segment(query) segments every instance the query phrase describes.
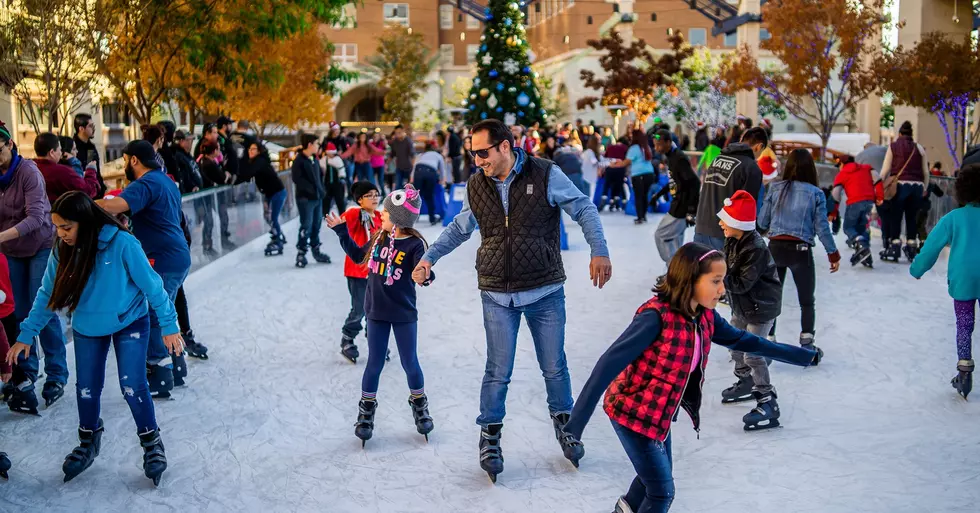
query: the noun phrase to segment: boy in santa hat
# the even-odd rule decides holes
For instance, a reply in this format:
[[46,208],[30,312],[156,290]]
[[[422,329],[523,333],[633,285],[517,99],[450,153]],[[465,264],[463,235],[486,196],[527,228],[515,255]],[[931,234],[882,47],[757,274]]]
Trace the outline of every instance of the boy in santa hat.
[[335,204],[337,209],[338,214],[342,214],[346,207],[346,191],[347,187],[345,182],[346,174],[346,164],[342,158],[338,155],[338,148],[333,142],[327,141],[324,146],[323,162],[325,195],[323,199],[323,212],[326,216],[330,211],[332,205]]
[[[757,206],[754,197],[744,190],[740,190],[724,201],[724,207],[717,214],[720,226],[726,238],[724,248],[728,270],[724,282],[732,310],[732,325],[764,338],[781,312],[782,286],[777,273],[776,265],[764,240],[756,229]],[[779,410],[768,369],[769,362],[765,358],[739,351],[732,351],[737,382],[722,392],[722,402],[726,404],[756,399],[758,406],[743,417],[746,432],[778,427]]]

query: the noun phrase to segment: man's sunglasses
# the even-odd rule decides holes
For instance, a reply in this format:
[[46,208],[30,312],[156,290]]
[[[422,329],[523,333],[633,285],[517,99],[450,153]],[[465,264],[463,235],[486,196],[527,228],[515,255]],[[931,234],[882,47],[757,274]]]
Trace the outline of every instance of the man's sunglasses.
[[487,148],[479,150],[473,150],[469,151],[471,157],[478,157],[482,159],[486,159],[489,158],[489,150],[496,148],[505,141],[502,140],[495,144]]

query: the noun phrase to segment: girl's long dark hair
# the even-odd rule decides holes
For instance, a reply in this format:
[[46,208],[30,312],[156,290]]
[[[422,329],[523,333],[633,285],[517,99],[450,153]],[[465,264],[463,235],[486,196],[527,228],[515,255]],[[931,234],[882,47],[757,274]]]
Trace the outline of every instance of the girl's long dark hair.
[[632,132],[632,144],[640,146],[643,151],[644,158],[647,162],[653,159],[653,153],[646,135],[642,130],[636,129]]
[[[374,249],[380,245],[388,244],[391,234],[382,229],[376,232],[370,239],[364,258],[360,263],[362,265],[369,263],[373,255]],[[406,228],[398,227],[398,230],[404,235],[419,238],[423,243],[425,248],[428,249],[428,243],[422,234],[413,228]]]
[[808,183],[819,188],[815,164],[810,150],[804,149],[797,149],[792,151],[788,157],[782,173],[781,180],[787,182],[786,188],[781,195],[778,202],[777,210],[781,207],[789,193],[788,189],[794,185],[793,182],[801,182]]
[[52,311],[66,308],[72,313],[77,307],[97,259],[99,236],[103,227],[107,225],[117,226],[121,231],[129,231],[116,218],[97,205],[90,197],[79,191],[71,191],[58,198],[53,205],[51,211],[67,221],[73,221],[78,223],[75,245],[71,246],[59,240],[56,248],[59,260],[54,286],[47,307]]
[[709,272],[714,262],[726,260],[724,254],[701,244],[692,242],[682,246],[672,258],[669,263],[667,273],[659,277],[653,290],[661,300],[666,302],[674,310],[694,318],[697,312],[690,307],[694,297],[695,287],[700,277]]

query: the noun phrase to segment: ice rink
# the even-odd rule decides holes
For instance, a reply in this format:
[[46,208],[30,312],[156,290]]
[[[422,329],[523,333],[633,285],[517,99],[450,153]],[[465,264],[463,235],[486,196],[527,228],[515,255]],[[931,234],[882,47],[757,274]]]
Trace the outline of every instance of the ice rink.
[[[106,429],[100,456],[91,468],[67,485],[62,482],[61,462],[76,444],[77,415],[72,376],[64,398],[37,418],[0,411],[0,447],[14,462],[9,481],[0,483],[0,512],[514,512],[610,512],[635,474],[605,415],[598,410],[583,437],[587,453],[578,470],[563,458],[548,416],[543,383],[526,327],[522,329],[502,440],[506,469],[493,487],[478,464],[478,397],[485,361],[485,338],[474,264],[479,235],[437,265],[438,280],[419,292],[419,352],[436,427],[427,444],[414,430],[404,375],[394,354],[382,377],[375,435],[364,450],[353,432],[364,362],[352,365],[339,355],[340,328],[350,306],[337,238],[325,228],[322,239],[335,264],[295,269],[292,249],[281,257],[263,257],[264,237],[190,276],[186,286],[193,328],[212,356],[208,362],[190,361],[189,386],[175,392],[175,400],[155,403],[170,466],[158,490],[144,477],[134,423],[116,384],[115,360],[110,360],[102,406]],[[727,353],[719,346],[712,347],[699,440],[683,412],[673,428],[673,459],[677,493],[672,512],[980,512],[980,391],[975,402],[964,402],[948,384],[955,371],[954,325],[943,260],[919,283],[908,275],[908,263],[852,268],[845,259],[841,272],[830,276],[822,247],[818,246],[817,343],[827,352],[824,364],[805,370],[777,363],[771,368],[785,427],[762,433],[743,433],[741,418],[752,404],[720,405],[720,392],[734,381]],[[612,282],[600,292],[588,280],[589,250],[577,225],[567,225],[572,249],[563,253],[567,275],[567,354],[576,395],[599,356],[627,325],[665,265],[657,254],[652,237],[660,216],[637,228],[625,214],[602,214],[615,272]],[[799,307],[791,281],[786,287],[778,337],[795,344],[799,333]],[[432,241],[442,229],[425,225],[421,231]],[[286,225],[288,241],[295,243],[296,221]]]

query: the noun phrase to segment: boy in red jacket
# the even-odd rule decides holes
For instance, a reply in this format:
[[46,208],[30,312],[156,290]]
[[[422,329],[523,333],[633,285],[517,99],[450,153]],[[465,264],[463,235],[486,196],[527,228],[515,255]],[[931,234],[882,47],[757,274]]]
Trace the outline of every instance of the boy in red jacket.
[[95,167],[90,167],[85,170],[84,178],[79,176],[73,169],[60,163],[62,153],[59,137],[52,133],[42,133],[35,138],[34,147],[37,157],[34,159],[44,179],[46,192],[50,203],[53,204],[64,193],[77,190],[93,198],[97,195],[100,189]]
[[870,250],[868,228],[868,217],[875,204],[881,205],[883,198],[883,187],[878,174],[869,165],[855,163],[853,156],[845,156],[840,158],[840,170],[833,185],[832,196],[836,201],[841,202],[841,190],[846,196],[846,208],[842,227],[848,238],[847,245],[856,251],[851,258],[851,264],[855,265],[859,262],[870,268],[874,265]]
[[[382,223],[381,213],[377,211],[381,199],[380,192],[374,184],[366,180],[355,182],[352,188],[352,197],[360,208],[353,207],[345,211],[341,216],[346,223],[351,239],[360,246],[364,246],[371,237],[381,229]],[[368,267],[345,256],[344,271],[351,297],[351,310],[342,329],[341,354],[354,364],[360,354],[354,340],[362,329],[362,321],[365,315],[364,304],[368,280]]]

